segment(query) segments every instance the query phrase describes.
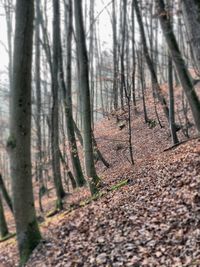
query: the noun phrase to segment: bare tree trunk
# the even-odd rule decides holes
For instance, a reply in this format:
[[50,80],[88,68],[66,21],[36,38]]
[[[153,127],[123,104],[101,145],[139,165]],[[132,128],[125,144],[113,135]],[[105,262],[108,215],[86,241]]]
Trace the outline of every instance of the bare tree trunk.
[[169,108],[168,108],[166,100],[159,85],[152,60],[151,60],[147,45],[144,28],[140,11],[138,4],[138,0],[134,0],[136,14],[140,30],[141,38],[143,46],[144,54],[147,64],[149,68],[150,74],[151,72],[151,77],[153,84],[158,96],[158,98],[161,104],[165,115],[169,122]]
[[90,83],[91,107],[91,116],[92,130],[94,127],[94,101],[95,97],[94,84],[94,12],[95,0],[90,0],[90,6],[89,17],[90,25],[89,32],[90,30],[89,47],[89,77]]
[[1,193],[0,195],[0,238],[3,238],[7,236],[9,232],[8,229],[4,213],[3,202],[2,204]]
[[82,103],[82,108],[81,112],[83,123],[83,137],[84,157],[86,174],[90,185],[91,193],[94,194],[98,192],[97,186],[100,180],[96,172],[94,161],[93,152],[92,137],[91,118],[90,99],[89,80],[88,59],[86,45],[84,29],[83,25],[82,6],[82,0],[74,0],[75,8],[75,22],[76,26],[77,44],[77,48],[79,64],[79,77],[81,85]]
[[174,96],[173,79],[173,66],[171,57],[169,55],[168,66],[168,77],[169,95],[169,105],[170,103],[169,115],[170,127],[172,139],[173,144],[179,143],[179,142],[176,131],[175,115],[174,106]]
[[191,44],[193,49],[193,53],[195,61],[195,64],[197,67],[200,74],[200,2],[197,0],[184,0],[182,1],[181,2],[182,8],[184,21],[186,25],[189,36],[189,41]]
[[[173,64],[170,54],[168,57],[168,78],[169,96],[169,107],[170,105],[169,114],[170,129],[172,138],[173,145],[179,143],[178,137],[176,131],[175,115],[174,104],[174,95],[173,76]],[[172,14],[173,14],[173,4],[171,0],[168,0],[167,5],[168,3],[168,12]],[[172,28],[173,30],[173,17],[169,17]]]
[[1,174],[0,175],[0,191],[2,191],[2,193],[3,197],[7,204],[11,212],[13,213],[13,205],[10,197],[7,190]]
[[58,209],[62,209],[62,199],[65,195],[65,194],[62,183],[61,173],[60,166],[59,143],[59,103],[58,90],[59,86],[58,82],[59,64],[59,55],[60,51],[59,40],[59,16],[60,18],[59,9],[59,3],[57,0],[53,0],[53,65],[52,93],[52,98],[53,103],[52,104],[51,125],[51,129],[52,161],[53,173],[54,181],[56,189],[57,201],[57,207]]
[[67,64],[66,85],[64,80],[63,65],[62,49],[60,35],[59,37],[60,53],[59,57],[60,65],[60,76],[61,86],[63,94],[63,98],[65,114],[66,123],[68,140],[69,142],[69,149],[72,166],[76,182],[79,187],[84,186],[85,182],[86,183],[82,170],[78,153],[78,149],[77,147],[74,129],[74,124],[73,117],[72,108],[71,79],[71,59],[72,43],[71,45],[72,39],[72,1],[70,0],[68,2],[68,14],[67,29]]
[[136,70],[136,60],[135,43],[135,22],[134,5],[134,0],[132,2],[131,11],[132,27],[132,61],[133,59],[132,64],[132,87],[133,103],[135,113],[137,111],[136,98],[136,91],[135,93],[136,89],[135,82],[136,76],[135,78]]
[[168,17],[164,2],[163,0],[156,0],[159,18],[162,29],[171,54],[172,59],[175,65],[181,84],[186,95],[190,106],[192,111],[193,116],[198,131],[200,132],[200,101],[197,94],[196,93],[191,80],[185,63],[180,52],[175,36]]
[[125,69],[124,62],[125,48],[126,30],[126,24],[127,6],[127,0],[123,0],[123,6],[122,11],[123,9],[121,16],[121,48],[120,57],[121,75],[120,88],[121,108],[124,109],[124,94],[126,89],[125,76]]
[[117,68],[118,70],[117,65],[117,28],[116,11],[116,0],[112,0],[112,17],[113,21],[112,21],[113,39],[113,91],[114,105],[114,109],[117,110],[118,106],[118,88],[117,75],[118,77]]
[[36,218],[33,195],[31,168],[31,72],[32,54],[33,32],[34,4],[34,0],[17,0],[16,5],[16,20],[15,35],[14,50],[13,73],[13,89],[11,99],[12,108],[11,109],[11,123],[10,136],[7,142],[7,147],[10,153],[11,173],[12,181],[13,203],[16,226],[17,238],[21,265],[24,265],[32,251],[38,244],[41,238]]
[[39,183],[39,204],[41,212],[43,211],[42,204],[42,199],[41,192],[44,188],[43,178],[42,171],[42,152],[41,121],[41,87],[40,66],[40,17],[40,1],[38,0],[36,2],[36,15],[35,36],[35,74],[36,94],[36,121],[37,141],[37,176]]

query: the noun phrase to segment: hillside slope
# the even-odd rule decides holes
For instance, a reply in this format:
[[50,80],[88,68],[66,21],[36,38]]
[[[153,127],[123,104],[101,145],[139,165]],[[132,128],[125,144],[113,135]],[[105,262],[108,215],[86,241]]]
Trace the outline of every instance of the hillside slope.
[[[108,170],[98,161],[98,171],[105,185],[102,189],[103,195],[95,201],[83,202],[80,207],[71,211],[66,210],[41,224],[44,240],[34,252],[27,265],[40,267],[49,266],[56,267],[91,266],[170,266],[200,266],[200,157],[200,139],[196,138],[164,153],[165,148],[169,147],[171,142],[167,127],[161,129],[158,125],[151,129],[143,121],[143,115],[140,109],[138,114],[133,116],[132,122],[135,166],[132,166],[128,160],[129,156],[127,148],[127,127],[119,131],[115,118],[105,119],[97,124],[95,133],[99,147],[112,166]],[[17,259],[17,254],[14,240],[0,244],[0,266],[15,266]],[[89,191],[85,190],[76,192],[66,200],[67,203],[80,204],[80,200],[88,197]],[[115,184],[126,180],[125,185],[121,187]],[[151,118],[155,117],[151,108],[148,113]],[[165,119],[161,116],[162,123],[166,124]]]

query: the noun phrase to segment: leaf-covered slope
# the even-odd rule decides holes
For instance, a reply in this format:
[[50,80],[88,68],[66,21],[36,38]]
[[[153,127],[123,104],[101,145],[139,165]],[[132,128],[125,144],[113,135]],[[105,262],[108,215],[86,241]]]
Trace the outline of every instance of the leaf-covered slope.
[[[108,170],[99,161],[98,166],[98,172],[102,178],[105,186],[102,190],[105,194],[97,200],[70,212],[65,212],[47,220],[41,227],[43,233],[44,241],[34,252],[27,265],[31,267],[50,266],[54,267],[65,266],[136,266],[167,266],[171,267],[190,266],[200,266],[200,152],[200,139],[195,139],[187,142],[174,149],[164,152],[162,151],[170,145],[169,131],[165,128],[161,129],[157,126],[151,129],[144,123],[141,111],[137,116],[133,115],[133,137],[135,165],[131,166],[128,160],[127,139],[127,129],[119,130],[113,117],[109,120],[105,119],[96,126],[96,134],[98,145],[105,156],[112,165]],[[16,244],[10,241],[0,246],[0,261],[3,266],[14,266],[17,261]],[[88,196],[87,190],[81,190],[69,197],[66,202],[78,203],[82,199]],[[128,179],[129,184],[112,191],[105,190],[124,179]]]

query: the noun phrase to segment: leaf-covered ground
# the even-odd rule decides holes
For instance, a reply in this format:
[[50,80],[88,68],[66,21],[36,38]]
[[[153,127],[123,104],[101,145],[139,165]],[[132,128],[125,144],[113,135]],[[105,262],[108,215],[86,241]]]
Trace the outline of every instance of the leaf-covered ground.
[[[40,267],[50,266],[54,267],[97,266],[130,266],[134,267],[145,266],[167,266],[171,267],[190,266],[200,266],[200,139],[196,138],[168,151],[163,152],[171,143],[167,127],[161,129],[158,125],[152,129],[143,123],[143,115],[140,109],[138,114],[133,116],[132,122],[133,132],[133,144],[135,165],[131,166],[129,161],[127,127],[119,131],[115,118],[105,119],[97,124],[96,129],[97,141],[101,150],[111,165],[110,169],[103,168],[102,163],[98,163],[98,171],[104,183],[102,190],[104,194],[98,199],[89,203],[82,201],[80,205],[80,200],[89,197],[87,189],[76,192],[66,199],[66,211],[46,220],[41,226],[44,240],[33,253],[27,265],[29,267],[35,266]],[[0,266],[13,267],[17,262],[16,242],[12,239],[0,244]],[[79,205],[80,207],[70,212],[68,210],[70,202]],[[126,179],[128,183],[122,187],[112,186]],[[150,119],[155,117],[153,107],[148,110]],[[163,124],[167,124],[162,117]],[[119,115],[122,120],[124,115]],[[117,190],[109,190],[110,187]]]

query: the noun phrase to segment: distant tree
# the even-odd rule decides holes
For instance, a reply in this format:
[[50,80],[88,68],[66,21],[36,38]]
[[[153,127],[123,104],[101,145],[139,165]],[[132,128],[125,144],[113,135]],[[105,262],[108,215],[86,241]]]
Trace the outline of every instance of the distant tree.
[[135,113],[137,111],[136,100],[136,55],[135,46],[136,42],[135,37],[135,19],[134,4],[134,0],[132,0],[131,11],[132,28],[132,90],[133,104]]
[[189,37],[189,41],[191,44],[192,45],[195,62],[195,64],[197,67],[200,75],[200,1],[196,0],[182,0],[181,3],[183,12],[183,16],[185,24],[186,24],[187,32]]
[[[179,142],[176,129],[175,116],[174,98],[174,94],[173,75],[173,64],[172,59],[170,53],[168,56],[168,79],[169,97],[169,122],[171,134],[173,144],[177,144]],[[171,0],[168,0],[168,12],[172,14],[173,14],[173,4]],[[173,16],[170,16],[170,22],[173,30]]]
[[165,115],[168,120],[169,120],[169,109],[167,105],[167,102],[164,96],[160,87],[153,63],[149,53],[147,43],[145,34],[144,27],[140,10],[138,3],[138,0],[134,0],[134,4],[136,16],[138,21],[140,31],[142,43],[144,54],[151,76],[151,79],[155,90],[158,96],[158,98],[161,104]]
[[158,14],[163,33],[164,35],[170,51],[172,59],[176,68],[177,73],[179,77],[180,82],[187,97],[189,104],[191,108],[194,120],[197,128],[200,133],[200,101],[194,87],[189,73],[184,60],[182,56],[175,36],[169,19],[168,12],[166,11],[165,4],[163,0],[156,0]]
[[17,239],[21,265],[24,265],[32,251],[38,244],[41,238],[37,222],[34,204],[32,183],[31,166],[31,76],[32,54],[33,34],[34,0],[16,0],[16,21],[14,47],[13,74],[13,88],[11,98],[11,105],[12,105],[10,117],[11,117],[10,136],[6,144],[10,154],[13,200],[13,204],[16,226]]
[[113,91],[114,105],[114,109],[117,110],[118,106],[118,68],[117,51],[117,45],[118,47],[117,40],[117,27],[116,10],[116,0],[112,0],[112,22],[113,40]]

